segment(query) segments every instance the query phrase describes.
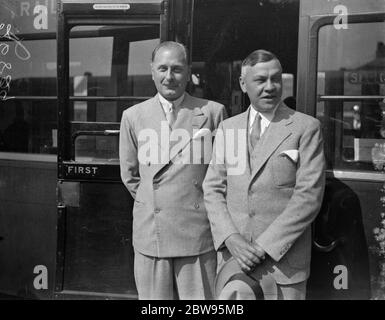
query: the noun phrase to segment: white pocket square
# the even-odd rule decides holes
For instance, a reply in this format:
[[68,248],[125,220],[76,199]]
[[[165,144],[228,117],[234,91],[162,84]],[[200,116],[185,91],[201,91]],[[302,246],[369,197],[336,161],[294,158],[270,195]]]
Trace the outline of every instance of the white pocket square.
[[281,152],[280,155],[284,155],[288,157],[295,163],[299,162],[298,161],[299,155],[299,151],[294,149],[290,149],[292,150],[286,150]]
[[207,128],[202,128],[200,129],[194,133],[192,139],[196,139],[206,135],[209,134],[211,134],[211,131]]

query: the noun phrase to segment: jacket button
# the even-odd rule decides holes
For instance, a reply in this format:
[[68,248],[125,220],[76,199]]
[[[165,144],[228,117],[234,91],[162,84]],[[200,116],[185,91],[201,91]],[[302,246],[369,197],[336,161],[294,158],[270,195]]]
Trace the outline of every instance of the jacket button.
[[148,166],[152,165],[151,164],[151,162],[149,161],[145,164]]
[[199,208],[199,204],[198,203],[194,203],[195,210],[196,209],[198,209]]
[[197,180],[193,179],[195,180],[192,180],[193,183],[196,187],[198,184]]
[[155,214],[157,214],[161,211],[160,210],[159,208],[155,208],[154,211]]

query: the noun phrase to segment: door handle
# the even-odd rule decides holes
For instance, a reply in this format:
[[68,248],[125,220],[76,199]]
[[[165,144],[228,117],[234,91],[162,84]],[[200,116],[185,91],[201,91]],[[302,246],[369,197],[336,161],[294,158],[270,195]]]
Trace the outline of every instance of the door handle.
[[313,244],[317,251],[327,253],[332,251],[339,245],[345,244],[346,240],[344,237],[341,237],[331,242],[330,244],[326,245],[322,245],[316,242],[318,241],[314,240],[313,239]]
[[118,135],[120,132],[120,130],[104,130],[104,134],[107,135]]

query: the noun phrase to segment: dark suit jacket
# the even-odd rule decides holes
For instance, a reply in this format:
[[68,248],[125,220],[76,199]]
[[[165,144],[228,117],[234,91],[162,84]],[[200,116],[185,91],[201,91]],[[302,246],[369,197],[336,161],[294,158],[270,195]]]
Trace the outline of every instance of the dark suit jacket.
[[[179,140],[167,145],[168,138],[165,134],[168,125],[157,95],[150,99],[125,110],[122,117],[120,133],[120,157],[121,177],[123,182],[135,200],[133,211],[133,242],[134,248],[143,254],[156,257],[175,257],[196,255],[213,250],[213,243],[203,197],[202,184],[211,156],[212,143],[211,132],[216,129],[225,116],[224,106],[215,102],[193,97],[187,94],[181,104],[176,121],[173,127],[173,134],[180,135]],[[204,142],[210,146],[205,149],[210,154],[199,153]],[[206,156],[206,164],[202,163]]]
[[[262,265],[274,275],[277,282],[285,284],[303,281],[309,276],[311,245],[311,233],[310,224],[315,218],[320,208],[324,190],[324,178],[325,165],[322,139],[319,121],[307,115],[291,110],[281,102],[273,119],[262,138],[261,144],[251,155],[250,161],[255,163],[251,171],[249,162],[239,165],[240,170],[236,171],[231,163],[231,148],[237,149],[240,155],[239,159],[249,159],[247,138],[249,110],[241,114],[226,120],[221,124],[215,139],[212,163],[209,167],[203,186],[206,206],[213,234],[215,248],[219,249],[232,233],[240,233],[250,240],[256,241],[266,252],[269,257]],[[238,131],[239,139],[234,141],[226,132]]]

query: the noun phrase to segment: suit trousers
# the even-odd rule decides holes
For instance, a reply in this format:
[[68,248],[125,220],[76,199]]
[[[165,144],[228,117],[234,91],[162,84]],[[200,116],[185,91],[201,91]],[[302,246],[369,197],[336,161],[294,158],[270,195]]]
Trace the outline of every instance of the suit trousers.
[[306,294],[306,285],[307,281],[297,283],[293,284],[277,284],[277,288],[278,300],[305,300]]
[[144,255],[135,250],[134,269],[135,280],[140,300],[189,300],[202,300],[213,299],[213,290],[217,264],[216,259],[216,253],[214,250],[200,255],[184,257],[166,258],[159,258]]

